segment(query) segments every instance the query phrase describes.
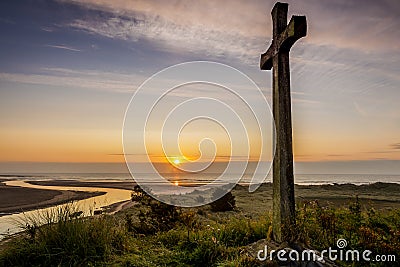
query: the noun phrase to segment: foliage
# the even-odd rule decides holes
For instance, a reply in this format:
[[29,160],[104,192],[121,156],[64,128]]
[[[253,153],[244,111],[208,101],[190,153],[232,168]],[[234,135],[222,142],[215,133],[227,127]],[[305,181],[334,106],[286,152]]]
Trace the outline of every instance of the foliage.
[[179,213],[178,209],[174,206],[163,203],[155,200],[152,200],[147,203],[147,207],[141,210],[139,214],[139,219],[140,223],[136,230],[138,233],[147,234],[152,234],[159,231],[166,231],[173,228],[176,224],[179,218]]
[[229,192],[225,194],[225,193],[226,192],[221,189],[217,189],[213,194],[214,198],[222,195],[224,196],[220,198],[210,204],[211,208],[212,211],[217,212],[232,211],[236,207],[236,203],[234,195],[229,191]]
[[131,200],[135,202],[139,202],[141,203],[147,201],[151,198],[139,185],[135,185],[131,194]]
[[270,224],[270,218],[266,216],[256,220],[252,220],[248,218],[234,218],[218,223],[214,222],[205,226],[198,225],[197,231],[193,231],[189,240],[187,239],[183,229],[173,229],[167,232],[161,232],[157,234],[157,239],[162,245],[180,253],[177,255],[179,262],[187,264],[191,266],[214,266],[219,263],[229,260],[233,260],[239,257],[239,252],[238,248],[245,246],[260,239],[265,238]]
[[[108,260],[111,256],[120,254],[125,250],[126,242],[126,233],[125,228],[119,222],[108,216],[103,216],[88,218],[79,217],[74,219],[74,214],[77,214],[74,206],[70,204],[33,216],[24,218],[18,224],[26,230],[27,230],[25,235],[12,239],[5,250],[1,252],[0,259],[0,266],[66,266],[87,265]],[[39,227],[44,221],[45,225]]]
[[[297,239],[302,242],[319,250],[327,249],[329,247],[334,247],[337,239],[342,238],[346,239],[348,245],[345,249],[356,249],[360,251],[371,250],[374,254],[393,255],[399,260],[400,242],[400,231],[398,230],[400,225],[400,210],[393,210],[382,212],[378,212],[372,208],[362,211],[362,207],[357,196],[354,201],[350,202],[347,208],[337,208],[321,207],[316,201],[307,203],[297,209]],[[353,264],[355,266],[362,266],[363,262]],[[382,266],[377,263],[372,266]]]
[[[46,215],[48,224],[40,228],[35,220],[26,220],[24,226],[27,231],[24,236],[11,241],[9,246],[1,254],[0,265],[9,266],[40,265],[42,266],[53,265],[67,266],[71,265],[152,266],[258,266],[259,262],[247,252],[248,245],[261,239],[267,239],[271,234],[271,215],[267,214],[254,218],[237,211],[230,213],[211,213],[203,208],[195,209],[178,209],[156,201],[145,194],[135,199],[140,203],[133,208],[138,211],[136,216],[126,212],[119,216],[101,216],[88,219],[79,217],[72,219],[70,215],[77,211],[59,211],[56,216]],[[355,198],[346,208],[322,207],[317,201],[307,202],[297,207],[296,241],[308,247],[320,250],[335,246],[337,238],[345,238],[348,243],[347,249],[371,250],[376,254],[392,254],[399,258],[400,242],[400,210],[378,211],[372,208],[366,209],[361,206],[359,199]],[[273,262],[266,262],[267,266],[275,266]],[[385,266],[372,262],[370,266]],[[362,266],[361,263],[353,263],[353,266]]]
[[128,226],[128,230],[134,231],[139,234],[153,234],[159,231],[166,231],[173,228],[178,221],[180,214],[180,210],[175,206],[169,205],[154,199],[146,193],[143,189],[136,185],[134,188],[132,195],[132,200],[140,203],[140,209],[138,215],[139,223],[135,225],[130,217],[126,217],[126,221]]
[[[176,227],[167,231],[160,231],[150,237],[138,238],[136,242],[145,242],[146,249],[129,253],[130,257],[135,254],[135,260],[125,259],[126,266],[136,266],[138,258],[147,260],[140,266],[259,266],[259,261],[245,252],[247,245],[264,238],[268,239],[271,227],[271,215],[267,214],[257,218],[252,218],[237,212],[226,215],[222,213],[206,214],[196,219],[197,223],[189,228],[184,222],[187,218],[180,216]],[[364,210],[356,197],[346,208],[322,207],[317,201],[308,202],[297,208],[297,242],[302,243],[308,247],[320,250],[335,246],[337,239],[344,238],[348,241],[348,248],[361,250],[369,249],[377,254],[392,254],[399,258],[400,244],[400,210],[380,212],[373,209]],[[154,250],[156,254],[143,254],[145,250]],[[265,262],[266,266],[275,266],[273,262]],[[363,262],[352,264],[355,266],[362,266]],[[371,266],[384,266],[374,262]],[[347,263],[337,263],[346,267]],[[191,232],[188,238],[187,231]],[[194,217],[199,216],[198,212]]]

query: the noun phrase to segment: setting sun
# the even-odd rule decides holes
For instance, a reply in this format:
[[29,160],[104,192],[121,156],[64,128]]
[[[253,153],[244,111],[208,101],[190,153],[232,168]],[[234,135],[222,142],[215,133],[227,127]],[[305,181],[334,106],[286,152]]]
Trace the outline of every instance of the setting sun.
[[179,165],[181,163],[179,159],[176,159],[172,162],[176,165]]
[[175,186],[179,186],[179,182],[177,181],[175,181],[174,184]]

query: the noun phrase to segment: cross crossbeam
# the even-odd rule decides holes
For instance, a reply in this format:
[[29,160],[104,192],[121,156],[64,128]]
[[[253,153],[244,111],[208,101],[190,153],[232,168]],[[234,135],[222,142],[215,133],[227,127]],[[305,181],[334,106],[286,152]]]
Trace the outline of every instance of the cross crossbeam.
[[290,21],[284,32],[279,35],[277,39],[273,39],[272,43],[268,49],[265,53],[261,55],[260,65],[260,69],[265,70],[270,70],[273,66],[273,58],[280,52],[289,52],[294,43],[299,39],[306,36],[307,31],[306,16],[293,16]]

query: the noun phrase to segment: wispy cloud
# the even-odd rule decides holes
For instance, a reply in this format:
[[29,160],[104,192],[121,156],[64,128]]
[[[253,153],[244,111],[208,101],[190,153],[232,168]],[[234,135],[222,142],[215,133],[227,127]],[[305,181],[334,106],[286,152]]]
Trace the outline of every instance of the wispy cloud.
[[372,154],[384,154],[391,153],[391,151],[387,150],[389,151],[382,151],[378,150],[376,151],[369,151],[363,152],[361,153]]
[[42,28],[41,26],[41,30],[47,32],[54,32],[54,28],[52,27],[43,26]]
[[15,82],[19,83],[36,84],[54,86],[66,86],[72,88],[81,88],[95,90],[102,90],[126,93],[131,93],[139,86],[138,82],[143,81],[144,77],[139,76],[136,74],[121,74],[117,73],[87,70],[77,70],[58,68],[43,68],[41,74],[2,73],[0,73],[0,81]]
[[394,143],[396,144],[392,144],[390,145],[392,149],[400,149],[400,143]]
[[234,57],[239,59],[248,63],[253,63],[259,61],[259,54],[263,49],[259,46],[263,43],[260,37],[254,36],[244,38],[236,33],[231,31],[224,32],[213,28],[206,28],[202,25],[181,25],[158,16],[148,15],[142,14],[131,19],[124,17],[110,17],[104,21],[94,20],[76,20],[69,25],[73,28],[104,36],[111,38],[131,41],[135,42],[141,39],[150,39],[157,44],[159,48],[171,51],[187,51],[193,53],[201,53],[207,55],[212,55],[218,57]]
[[[269,42],[272,29],[270,11],[275,1],[241,1],[237,0],[225,1],[178,1],[169,2],[159,0],[151,1],[140,0],[134,1],[118,0],[114,1],[100,0],[74,0],[73,2],[90,9],[106,12],[108,15],[75,20],[69,26],[95,34],[118,39],[136,41],[142,38],[146,38],[156,42],[162,47],[184,49],[190,52],[198,51],[223,56],[233,55],[240,59],[253,62],[258,59],[258,55],[266,49]],[[374,51],[380,53],[389,50],[396,51],[400,49],[400,36],[399,17],[395,10],[399,8],[398,0],[387,0],[384,4],[370,0],[361,6],[355,1],[342,0],[334,1],[290,1],[289,14],[305,14],[309,22],[309,33],[304,42],[316,45],[328,45],[334,47],[349,48],[364,51]]]
[[[45,47],[55,48],[58,49],[62,49],[75,52],[81,52],[82,50],[68,46],[62,45],[45,45]],[[44,31],[48,31],[50,30],[46,30]],[[42,30],[44,30],[43,27]]]
[[316,105],[321,104],[321,102],[316,100],[304,99],[298,98],[295,96],[291,98],[294,103],[307,104],[312,105]]
[[329,154],[326,156],[331,157],[343,157],[348,155],[342,154]]
[[354,109],[355,107],[356,112],[362,116],[366,117],[367,115],[368,117],[368,114],[366,110],[359,104],[355,101],[353,101]]

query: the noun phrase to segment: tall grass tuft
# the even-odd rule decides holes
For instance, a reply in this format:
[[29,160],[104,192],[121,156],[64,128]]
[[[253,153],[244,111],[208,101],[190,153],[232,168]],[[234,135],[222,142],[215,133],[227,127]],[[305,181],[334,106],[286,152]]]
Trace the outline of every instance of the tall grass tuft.
[[126,233],[125,226],[121,224],[110,216],[102,216],[86,218],[81,216],[81,214],[74,203],[70,203],[30,216],[24,216],[18,223],[21,228],[25,231],[18,237],[11,240],[5,250],[1,252],[0,259],[0,266],[75,266],[90,265],[96,262],[107,260],[111,255],[120,253],[124,250],[126,242]]

